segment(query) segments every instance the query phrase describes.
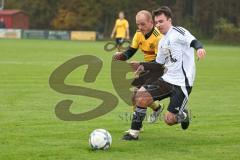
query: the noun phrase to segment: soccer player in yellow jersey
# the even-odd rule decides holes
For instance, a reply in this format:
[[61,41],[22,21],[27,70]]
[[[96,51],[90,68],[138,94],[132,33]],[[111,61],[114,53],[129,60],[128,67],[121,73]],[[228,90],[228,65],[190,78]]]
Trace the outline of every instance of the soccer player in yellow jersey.
[[[137,12],[136,18],[136,22],[138,29],[135,34],[131,45],[127,51],[123,52],[118,52],[113,56],[113,60],[120,60],[125,61],[129,59],[136,53],[138,49],[141,49],[143,53],[144,59],[146,62],[150,62],[155,60],[158,48],[158,43],[162,35],[154,25],[151,13],[148,11],[144,10]],[[153,112],[150,117],[150,122],[153,123],[156,121],[159,115],[162,110],[162,106],[155,104],[157,103],[152,103],[149,107],[153,109]]]
[[116,20],[115,25],[112,32],[111,37],[112,38],[113,38],[115,34],[116,45],[117,43],[117,48],[119,48],[122,43],[123,43],[124,39],[129,39],[129,25],[128,21],[124,18],[124,12],[120,11],[122,12],[119,12],[119,18]]

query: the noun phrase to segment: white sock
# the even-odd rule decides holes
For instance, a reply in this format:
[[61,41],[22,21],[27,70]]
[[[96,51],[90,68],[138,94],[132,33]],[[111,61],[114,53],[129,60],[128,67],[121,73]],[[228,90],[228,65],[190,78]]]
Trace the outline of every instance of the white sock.
[[134,137],[136,137],[134,138],[138,137],[139,133],[139,130],[136,130],[130,129],[129,134],[130,134]]

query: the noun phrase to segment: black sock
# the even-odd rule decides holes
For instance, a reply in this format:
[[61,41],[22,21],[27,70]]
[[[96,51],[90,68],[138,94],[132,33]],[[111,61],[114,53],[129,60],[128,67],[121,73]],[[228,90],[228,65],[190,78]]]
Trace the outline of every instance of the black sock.
[[153,110],[156,112],[161,108],[161,107],[160,103],[156,109]]
[[144,108],[137,106],[134,113],[133,112],[133,117],[131,127],[131,129],[136,130],[140,130],[142,127],[142,123],[146,115],[146,113],[147,109],[145,108]]

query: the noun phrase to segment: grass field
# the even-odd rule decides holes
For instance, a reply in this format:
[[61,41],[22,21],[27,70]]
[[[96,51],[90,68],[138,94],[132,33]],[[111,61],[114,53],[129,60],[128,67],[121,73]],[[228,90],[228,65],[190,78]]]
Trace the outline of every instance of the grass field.
[[[161,121],[155,124],[149,124],[144,121],[144,127],[145,131],[140,135],[140,140],[136,142],[128,142],[120,140],[124,130],[129,129],[131,108],[124,103],[119,98],[119,104],[113,111],[101,117],[92,120],[86,121],[69,122],[58,119],[54,112],[55,105],[60,101],[64,99],[70,99],[74,100],[71,110],[74,113],[84,112],[98,105],[102,101],[86,97],[61,94],[51,89],[48,82],[50,74],[60,65],[66,61],[79,55],[94,55],[103,60],[103,68],[95,83],[86,83],[82,80],[85,68],[81,67],[73,72],[65,81],[75,85],[82,85],[111,93],[117,95],[113,88],[110,77],[111,53],[106,53],[103,49],[104,42],[55,41],[37,40],[8,40],[0,39],[0,160],[15,160],[19,159],[30,160],[47,159],[52,160],[56,159],[77,160],[117,160],[134,159],[141,160],[145,159],[154,160],[174,160],[178,159],[185,160],[205,159],[210,160],[235,160],[240,159],[240,82],[240,46],[232,46],[212,44],[205,44],[207,52],[207,58],[203,61],[197,62],[197,76],[189,104],[192,112],[192,122],[190,128],[184,132],[179,126],[168,127]],[[92,130],[97,128],[105,128],[110,132],[113,138],[113,144],[109,151],[93,151],[89,148],[88,141],[88,137]],[[141,59],[141,54],[137,54],[136,59]],[[166,105],[168,101],[163,101]]]

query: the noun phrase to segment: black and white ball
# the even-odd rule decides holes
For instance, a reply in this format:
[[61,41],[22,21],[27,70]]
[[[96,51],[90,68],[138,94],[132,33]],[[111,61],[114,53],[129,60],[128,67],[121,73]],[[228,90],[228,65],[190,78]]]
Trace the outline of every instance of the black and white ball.
[[97,150],[105,150],[109,149],[112,143],[112,138],[110,134],[107,130],[103,129],[95,129],[90,135],[89,139],[89,143],[92,149]]

